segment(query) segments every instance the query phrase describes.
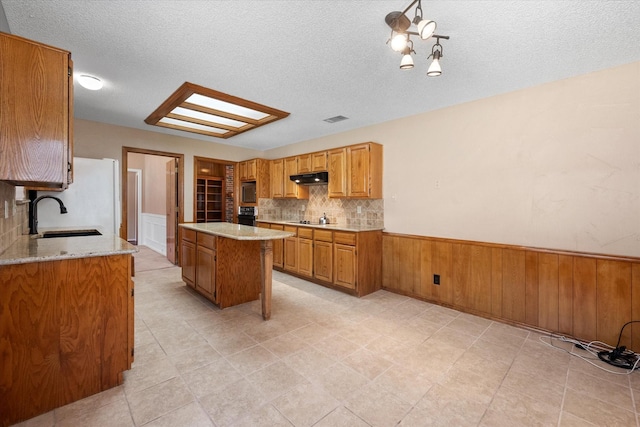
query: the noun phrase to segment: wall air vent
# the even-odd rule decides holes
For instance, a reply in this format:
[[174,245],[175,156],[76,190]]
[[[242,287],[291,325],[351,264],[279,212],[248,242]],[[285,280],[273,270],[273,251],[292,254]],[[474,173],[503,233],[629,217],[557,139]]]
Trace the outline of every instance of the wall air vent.
[[329,118],[322,120],[329,123],[334,123],[346,120],[349,118],[341,115],[339,115]]

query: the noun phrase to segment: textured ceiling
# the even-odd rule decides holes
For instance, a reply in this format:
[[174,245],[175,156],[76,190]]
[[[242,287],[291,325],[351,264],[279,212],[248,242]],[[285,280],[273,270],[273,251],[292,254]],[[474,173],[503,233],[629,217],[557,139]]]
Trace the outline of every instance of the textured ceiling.
[[[427,58],[433,42],[415,41],[415,69],[399,71],[400,56],[385,44],[391,32],[383,20],[387,12],[404,9],[411,1],[382,0],[354,1],[161,1],[0,0],[12,33],[71,51],[76,73],[94,73],[106,82],[105,90],[94,92],[75,86],[75,117],[263,150],[369,125],[640,60],[640,1],[434,0],[423,0],[424,14],[438,23],[437,33],[452,37],[443,41],[442,77],[426,78]],[[174,131],[147,125],[142,121],[185,80],[292,113],[288,118],[227,140]],[[349,120],[329,125],[323,119],[338,115],[348,116]]]

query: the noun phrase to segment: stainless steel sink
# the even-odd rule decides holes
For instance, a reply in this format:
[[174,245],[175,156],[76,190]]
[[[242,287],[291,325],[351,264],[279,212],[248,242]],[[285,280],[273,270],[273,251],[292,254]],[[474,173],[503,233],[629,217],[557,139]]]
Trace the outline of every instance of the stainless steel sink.
[[95,229],[85,229],[83,230],[63,230],[47,231],[41,234],[41,238],[49,238],[68,237],[95,236],[102,235],[102,233]]

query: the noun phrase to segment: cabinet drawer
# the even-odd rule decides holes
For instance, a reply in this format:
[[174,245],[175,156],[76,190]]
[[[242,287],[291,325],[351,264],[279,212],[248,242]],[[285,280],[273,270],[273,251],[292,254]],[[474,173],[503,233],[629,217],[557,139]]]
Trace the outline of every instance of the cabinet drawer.
[[269,229],[271,228],[271,225],[269,223],[259,222],[256,225],[258,226],[256,227]]
[[295,233],[294,234],[294,235],[290,237],[296,237],[297,235],[297,227],[293,226],[284,226],[284,231],[289,232]]
[[329,242],[329,243],[333,242],[333,233],[332,231],[320,230],[315,230],[315,240],[320,241]]
[[284,231],[284,226],[279,224],[271,224],[271,229],[276,230]]
[[196,236],[197,232],[194,230],[183,228],[182,231],[182,238],[187,241],[191,242],[195,244],[196,242]]
[[197,236],[197,244],[204,247],[212,249],[215,249],[215,236],[213,235],[208,234],[204,233],[198,233]]
[[355,246],[356,244],[356,234],[354,233],[344,232],[340,232],[336,231],[334,234],[334,242],[340,244]]
[[298,227],[298,237],[306,239],[312,239],[313,237],[313,229],[300,227],[299,229]]

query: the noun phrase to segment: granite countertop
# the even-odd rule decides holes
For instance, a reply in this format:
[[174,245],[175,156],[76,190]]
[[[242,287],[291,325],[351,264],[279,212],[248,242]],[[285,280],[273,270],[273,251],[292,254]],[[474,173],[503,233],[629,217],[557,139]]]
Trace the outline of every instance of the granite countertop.
[[0,254],[0,266],[4,265],[51,261],[73,258],[80,258],[124,254],[138,252],[137,248],[114,234],[106,233],[96,236],[82,236],[47,238],[37,238],[45,231],[59,231],[59,229],[41,229],[41,234],[33,236],[27,235],[22,235],[8,248]]
[[224,222],[214,222],[212,223],[191,223],[179,224],[179,226],[185,228],[218,236],[238,240],[272,240],[281,239],[292,236],[294,233],[267,229]]
[[333,224],[333,223],[321,225],[322,224],[303,224],[296,221],[270,220],[258,219],[257,222],[261,222],[274,224],[278,224],[292,226],[306,227],[323,229],[345,231],[356,232],[375,231],[382,230],[385,228],[382,226],[358,226],[339,224]]

